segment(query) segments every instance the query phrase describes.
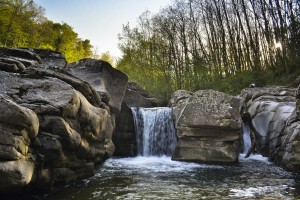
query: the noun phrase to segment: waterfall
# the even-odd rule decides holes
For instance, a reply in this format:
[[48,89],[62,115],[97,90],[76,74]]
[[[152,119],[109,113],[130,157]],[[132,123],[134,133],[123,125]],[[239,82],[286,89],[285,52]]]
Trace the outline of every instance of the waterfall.
[[245,122],[242,122],[243,138],[243,153],[245,153],[245,155],[248,151],[251,145],[250,132],[249,123]]
[[137,138],[137,154],[140,156],[160,156],[164,155],[171,156],[175,148],[177,142],[176,133],[172,118],[172,112],[171,108],[163,107],[157,108],[132,108],[134,119]]

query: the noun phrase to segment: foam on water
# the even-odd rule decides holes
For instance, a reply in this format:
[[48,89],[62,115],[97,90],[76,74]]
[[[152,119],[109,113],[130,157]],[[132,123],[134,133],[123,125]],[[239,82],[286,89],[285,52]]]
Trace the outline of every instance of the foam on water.
[[199,168],[222,168],[222,166],[201,164],[176,161],[172,161],[170,157],[164,156],[160,157],[150,156],[152,157],[147,157],[137,156],[139,157],[125,158],[115,158],[109,159],[105,162],[104,167],[111,168],[121,168],[125,169],[127,168],[141,171],[145,171],[150,172],[148,171],[157,172],[181,172],[190,171]]
[[73,184],[52,195],[47,196],[43,199],[50,200],[65,199],[63,200],[110,199],[167,199],[180,199],[184,200],[197,199],[259,199],[263,200],[276,199],[300,199],[299,187],[298,180],[290,173],[268,162],[267,159],[259,155],[252,155],[246,159],[241,155],[240,163],[233,165],[210,165],[172,161],[170,157],[165,156],[159,157],[152,156],[148,157],[118,158],[113,158],[109,159],[98,168],[95,175],[83,181]]
[[269,198],[272,197],[276,199],[282,198],[287,199],[291,199],[281,194],[279,191],[283,191],[287,189],[289,187],[286,185],[283,185],[279,186],[275,186],[277,187],[272,186],[268,186],[250,187],[242,189],[231,189],[230,192],[229,196],[232,197],[242,198],[253,197],[250,199],[262,196],[268,195]]
[[239,162],[245,162],[258,161],[263,162],[267,164],[271,164],[273,163],[269,161],[267,157],[263,157],[262,155],[258,154],[252,154],[247,158],[245,158],[245,155],[247,155],[243,153],[239,155]]

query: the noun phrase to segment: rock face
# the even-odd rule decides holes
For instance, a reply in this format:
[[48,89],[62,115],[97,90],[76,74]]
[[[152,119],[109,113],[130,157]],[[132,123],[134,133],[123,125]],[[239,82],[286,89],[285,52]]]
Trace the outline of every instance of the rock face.
[[116,147],[114,156],[126,156],[124,157],[133,156],[137,156],[137,148],[136,133],[133,116],[132,112],[131,107],[154,107],[158,106],[158,101],[136,83],[132,82],[128,82],[128,85],[125,94],[120,113],[116,119],[116,129],[113,136],[113,141]]
[[17,105],[10,97],[0,93],[0,127],[1,133],[0,138],[0,154],[1,158],[0,167],[0,173],[1,177],[0,186],[1,190],[6,190],[14,188],[20,188],[25,186],[29,184],[32,180],[34,175],[35,167],[32,161],[32,155],[29,149],[30,145],[30,141],[34,139],[38,135],[39,125],[39,121],[37,115],[31,110],[25,107]]
[[42,61],[39,65],[39,67],[49,68],[50,67],[59,68],[63,68],[65,67],[67,63],[65,57],[60,53],[59,52],[46,49],[27,49],[30,51],[37,54],[41,59]]
[[300,172],[300,168],[300,125],[299,111],[300,103],[299,86],[297,90],[292,88],[276,87],[270,87],[268,88],[257,88],[245,89],[241,92],[241,96],[245,99],[245,109],[250,115],[252,119],[252,123],[254,127],[254,131],[256,135],[257,151],[261,153],[265,156],[268,156],[270,160],[290,171]]
[[152,107],[157,107],[158,105],[158,101],[150,95],[149,94],[149,93],[142,88],[136,83],[132,82],[129,82],[128,85],[125,95],[124,102],[130,107],[147,107],[145,108]]
[[115,145],[115,150],[114,154],[115,156],[128,157],[136,156],[137,154],[137,145],[136,134],[133,115],[131,108],[130,109],[124,101],[123,101],[120,113],[116,119],[116,129],[114,133],[112,138],[113,142]]
[[239,110],[241,103],[241,99],[237,97],[232,96],[219,92],[211,90],[202,90],[192,93],[187,91],[179,90],[174,93],[170,101],[170,104],[173,110],[173,115],[178,138],[178,143],[172,158],[173,160],[192,161],[210,163],[232,163],[238,161],[239,148],[240,128],[241,128]]
[[[14,191],[37,187],[42,188],[50,187],[57,183],[67,183],[84,177],[91,176],[94,172],[94,166],[112,155],[115,147],[112,141],[112,135],[115,128],[112,110],[116,111],[120,110],[127,83],[127,76],[100,61],[89,59],[73,64],[68,68],[64,68],[66,62],[61,54],[48,50],[14,49],[0,48],[0,158],[0,175],[5,178],[0,179],[0,192]],[[95,87],[83,78],[76,77],[76,72],[80,73],[82,69],[90,67],[89,62],[93,65],[86,75],[95,69],[99,70],[97,76],[101,83],[99,87]]]
[[96,90],[98,94],[101,98],[101,101],[105,103],[109,106],[113,113],[117,113],[120,112],[128,81],[128,77],[121,72],[111,67],[109,63],[101,60],[91,59],[84,59],[74,63],[68,64],[67,67],[68,72],[77,77],[87,82]]

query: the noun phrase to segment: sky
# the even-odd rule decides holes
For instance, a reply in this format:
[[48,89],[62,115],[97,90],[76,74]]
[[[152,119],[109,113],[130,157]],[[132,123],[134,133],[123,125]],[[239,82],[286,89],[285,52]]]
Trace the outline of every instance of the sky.
[[97,49],[97,53],[100,54],[109,51],[111,55],[117,58],[121,58],[121,53],[118,47],[118,36],[122,31],[122,25],[129,23],[130,27],[135,27],[137,24],[137,20],[140,15],[148,9],[151,13],[157,13],[160,9],[170,5],[172,0],[33,0],[37,5],[42,6],[45,10],[45,16],[50,20],[61,23],[64,22],[71,26],[76,33],[77,33],[82,40],[89,39],[92,45]]

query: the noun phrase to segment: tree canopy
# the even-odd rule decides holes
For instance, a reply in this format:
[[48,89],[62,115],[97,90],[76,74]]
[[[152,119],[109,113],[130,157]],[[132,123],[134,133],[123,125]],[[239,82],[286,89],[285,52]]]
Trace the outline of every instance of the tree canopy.
[[23,47],[30,48],[46,48],[61,52],[66,58],[68,62],[73,62],[83,58],[91,57],[93,53],[92,50],[93,47],[88,39],[84,40],[78,37],[78,34],[74,31],[72,27],[65,23],[56,23],[47,19],[44,15],[44,8],[41,7],[35,4],[33,0],[0,0],[0,46],[19,48]]
[[128,75],[130,79],[137,82],[158,97],[168,99],[170,94],[175,90],[180,89],[194,90],[211,88],[236,94],[240,89],[248,86],[250,82],[255,82],[259,85],[271,84],[291,81],[290,77],[294,78],[300,70],[300,0],[174,0],[170,6],[155,14],[148,12],[143,13],[138,20],[138,26],[131,28],[128,24],[123,26],[123,30],[119,37],[119,46],[124,55],[118,62],[117,67]]
[[102,60],[103,60],[109,63],[114,67],[115,67],[115,59],[108,50],[107,52],[101,54],[99,58]]

